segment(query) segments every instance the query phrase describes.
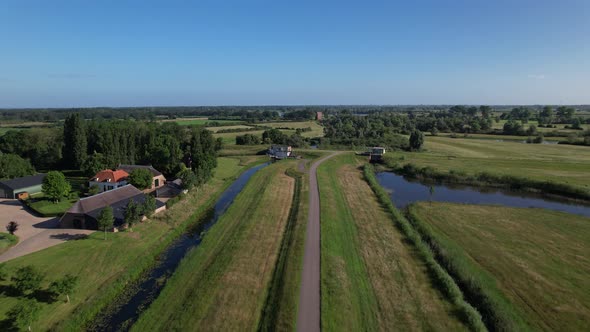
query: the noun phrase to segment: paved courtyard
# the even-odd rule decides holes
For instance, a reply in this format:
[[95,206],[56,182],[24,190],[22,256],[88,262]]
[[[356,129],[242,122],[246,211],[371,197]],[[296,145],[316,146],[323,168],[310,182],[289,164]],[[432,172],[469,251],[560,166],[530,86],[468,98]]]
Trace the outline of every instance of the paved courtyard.
[[15,221],[20,225],[15,234],[19,237],[19,243],[0,255],[0,262],[2,262],[53,246],[86,234],[92,233],[94,231],[77,229],[65,229],[59,228],[59,218],[45,218],[36,216],[22,205],[18,200],[4,199],[0,199],[0,231],[5,232],[6,225],[11,221]]

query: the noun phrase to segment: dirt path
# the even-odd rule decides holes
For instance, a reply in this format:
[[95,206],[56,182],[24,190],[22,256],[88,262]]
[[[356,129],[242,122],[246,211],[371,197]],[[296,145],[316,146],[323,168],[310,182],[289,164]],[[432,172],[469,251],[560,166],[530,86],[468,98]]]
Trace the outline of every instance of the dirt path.
[[298,316],[297,319],[297,332],[320,332],[320,206],[319,191],[317,179],[317,169],[320,164],[327,159],[339,154],[341,152],[335,152],[318,160],[311,165],[309,172],[310,176],[309,209],[303,264],[302,281],[300,292]]

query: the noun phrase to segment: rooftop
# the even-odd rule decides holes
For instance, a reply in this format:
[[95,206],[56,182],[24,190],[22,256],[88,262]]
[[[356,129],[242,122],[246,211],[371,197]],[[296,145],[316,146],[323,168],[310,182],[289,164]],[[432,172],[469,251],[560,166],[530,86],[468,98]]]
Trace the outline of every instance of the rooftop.
[[0,181],[0,183],[13,190],[18,189],[34,186],[41,184],[46,175],[47,174],[42,173],[34,175],[6,180]]
[[125,170],[118,169],[116,170],[104,170],[99,172],[94,176],[90,179],[91,181],[104,182],[119,182],[122,180],[126,179],[129,175]]
[[132,170],[137,169],[146,169],[150,171],[153,175],[154,177],[162,175],[162,173],[154,168],[153,166],[149,165],[126,165],[120,164],[117,169],[121,169],[129,173],[131,173]]

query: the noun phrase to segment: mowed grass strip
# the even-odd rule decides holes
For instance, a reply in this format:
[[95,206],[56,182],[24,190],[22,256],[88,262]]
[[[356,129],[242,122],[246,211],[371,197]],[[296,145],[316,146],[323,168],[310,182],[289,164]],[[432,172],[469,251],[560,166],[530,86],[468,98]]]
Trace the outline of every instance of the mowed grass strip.
[[[363,264],[370,287],[368,294],[373,297],[374,307],[372,312],[375,316],[368,326],[363,322],[355,322],[364,330],[409,330],[413,331],[424,330],[462,330],[466,329],[453,313],[454,308],[439,291],[433,288],[425,265],[413,248],[404,241],[404,237],[394,226],[390,216],[380,205],[369,185],[363,179],[362,173],[358,168],[360,160],[351,155],[343,155],[336,158],[325,166],[332,170],[331,174],[337,180],[331,190],[336,191],[344,198],[343,204],[335,206],[325,204],[322,199],[322,209],[334,209],[347,210],[350,217],[336,221],[336,227],[343,227],[347,224],[356,230],[354,238],[350,238],[347,242],[357,247],[349,249]],[[322,290],[322,296],[331,297],[337,288]],[[322,260],[322,272],[329,268]],[[346,325],[334,326],[334,329],[346,329]],[[324,241],[324,229],[322,229],[322,244]],[[322,218],[322,225],[326,222]]]
[[[48,275],[42,287],[47,287],[49,283],[68,274],[79,276],[79,283],[71,297],[71,301],[68,305],[60,301],[49,303],[42,303],[38,321],[33,324],[33,329],[38,328],[49,329],[54,326],[60,330],[78,330],[93,317],[100,308],[106,305],[135,278],[139,277],[142,271],[154,263],[159,252],[192,220],[215,202],[218,196],[245,167],[238,164],[239,160],[231,158],[219,158],[215,176],[211,181],[198,190],[190,192],[187,197],[168,210],[155,216],[149,221],[136,225],[133,232],[108,233],[106,242],[101,232],[93,233],[88,239],[71,241],[6,262],[6,270],[10,276],[21,266],[32,265]],[[6,319],[6,312],[19,302],[19,298],[5,292],[0,298],[0,321]],[[10,281],[0,281],[0,287],[10,286]]]
[[385,157],[387,161],[400,164],[412,163],[421,166],[430,166],[439,171],[446,171],[453,170],[473,174],[481,172],[487,172],[495,174],[519,176],[541,181],[551,181],[559,183],[564,183],[586,189],[590,189],[590,148],[582,146],[530,144],[518,144],[510,142],[497,142],[490,140],[482,140],[439,137],[427,137],[423,153],[399,152],[387,153]]
[[286,167],[292,167],[294,163],[284,162],[271,165],[257,172],[221,218],[207,233],[200,246],[191,251],[184,259],[159,296],[133,327],[135,331],[197,330],[202,328],[221,331],[238,330],[253,330],[257,328],[285,228],[292,200],[294,185],[294,179],[285,174]]
[[509,208],[494,206],[467,205],[446,203],[419,203],[411,208],[412,212],[431,227],[436,236],[441,238],[445,250],[452,250],[451,246],[462,249],[463,261],[473,266],[473,271],[480,270],[494,279],[494,284],[522,316],[527,323],[535,330],[547,330],[581,331],[590,329],[590,280],[590,245],[590,219],[565,213],[540,209]]

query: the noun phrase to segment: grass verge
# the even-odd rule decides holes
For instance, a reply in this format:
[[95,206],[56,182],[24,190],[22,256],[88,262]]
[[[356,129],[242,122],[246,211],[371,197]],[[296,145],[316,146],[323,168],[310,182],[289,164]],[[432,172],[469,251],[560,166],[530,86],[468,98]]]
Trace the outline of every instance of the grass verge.
[[475,331],[485,331],[486,327],[483,322],[480,313],[471,306],[465,299],[461,290],[450,275],[437,262],[430,248],[422,239],[402,213],[393,205],[387,193],[378,183],[372,165],[365,165],[363,171],[365,179],[376,195],[381,204],[391,215],[397,227],[413,245],[425,263],[428,271],[434,282],[434,284],[456,307],[459,315],[469,328]]

